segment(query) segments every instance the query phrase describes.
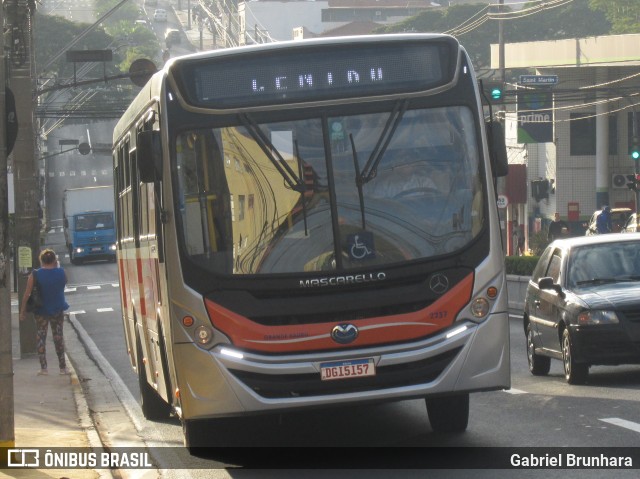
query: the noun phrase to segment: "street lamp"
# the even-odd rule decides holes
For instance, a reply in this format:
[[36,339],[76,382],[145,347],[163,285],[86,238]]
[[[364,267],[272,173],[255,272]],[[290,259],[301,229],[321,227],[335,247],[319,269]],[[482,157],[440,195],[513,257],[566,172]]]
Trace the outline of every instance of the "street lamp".
[[88,143],[84,142],[80,143],[79,140],[59,140],[59,145],[68,145],[70,144],[75,145],[74,147],[67,149],[38,158],[38,161],[73,151],[78,150],[79,153],[84,156],[90,153],[92,149]]

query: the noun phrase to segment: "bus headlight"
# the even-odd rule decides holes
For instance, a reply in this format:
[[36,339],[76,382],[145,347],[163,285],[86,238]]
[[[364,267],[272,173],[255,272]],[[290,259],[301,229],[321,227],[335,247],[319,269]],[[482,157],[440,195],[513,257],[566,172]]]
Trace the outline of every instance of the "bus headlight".
[[490,307],[489,301],[483,297],[479,297],[472,301],[470,308],[472,314],[474,318],[482,319],[488,314]]
[[196,342],[200,345],[204,346],[211,342],[213,335],[213,331],[209,327],[201,325],[196,328],[194,334]]
[[112,251],[116,251],[116,246],[115,244],[111,244],[109,248]]

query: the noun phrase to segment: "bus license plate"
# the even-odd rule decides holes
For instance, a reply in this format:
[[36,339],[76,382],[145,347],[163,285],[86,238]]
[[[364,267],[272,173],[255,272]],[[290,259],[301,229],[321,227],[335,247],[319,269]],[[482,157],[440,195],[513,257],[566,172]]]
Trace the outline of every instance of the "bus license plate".
[[376,372],[373,358],[368,358],[366,359],[362,359],[339,361],[320,364],[321,380],[329,380],[346,379],[356,377],[375,376]]

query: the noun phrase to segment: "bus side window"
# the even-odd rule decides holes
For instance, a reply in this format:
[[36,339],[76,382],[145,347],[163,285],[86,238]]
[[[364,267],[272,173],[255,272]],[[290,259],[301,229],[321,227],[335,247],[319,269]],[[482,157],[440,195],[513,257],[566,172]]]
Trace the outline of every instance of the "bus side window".
[[224,269],[230,270],[232,265],[231,218],[226,214],[231,198],[219,143],[214,134],[187,132],[178,137],[177,144],[178,157],[177,161],[180,196],[179,200],[181,215],[185,231],[184,243],[188,253],[193,256],[201,256],[207,260],[226,265]]

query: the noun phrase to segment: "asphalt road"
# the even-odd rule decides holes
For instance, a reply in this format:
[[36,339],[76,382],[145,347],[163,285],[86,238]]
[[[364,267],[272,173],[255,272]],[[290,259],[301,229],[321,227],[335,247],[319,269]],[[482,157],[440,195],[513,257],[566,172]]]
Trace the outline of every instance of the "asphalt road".
[[[136,377],[130,367],[124,346],[120,316],[116,265],[107,262],[74,266],[64,257],[62,262],[69,277],[68,301],[82,331],[82,340],[91,344],[82,351],[69,351],[70,356],[86,354],[86,350],[97,348],[103,368],[114,371],[121,388],[120,397],[133,417],[131,426],[150,448],[171,447],[156,450],[167,456],[162,467],[186,469],[191,477],[211,477],[210,469],[237,477],[237,472],[257,458],[262,463],[315,469],[320,464],[344,464],[345,459],[356,472],[371,465],[375,467],[422,469],[428,467],[431,448],[524,447],[590,447],[596,452],[605,447],[640,446],[640,366],[593,367],[586,386],[570,386],[565,382],[560,361],[553,361],[549,377],[534,377],[528,372],[520,317],[511,317],[512,390],[472,394],[469,428],[466,433],[459,435],[438,434],[431,431],[423,400],[414,400],[388,404],[367,405],[220,421],[211,424],[213,434],[219,438],[219,448],[206,453],[205,457],[192,457],[182,446],[182,430],[178,419],[157,423],[144,420],[137,403],[138,393]],[[584,478],[597,471],[565,470],[562,477],[573,477],[574,471]],[[61,233],[51,233],[48,239],[49,244],[61,245]],[[535,477],[536,470],[520,470],[513,477]],[[633,471],[616,471],[616,478]],[[466,471],[459,471],[454,477],[465,477]],[[86,387],[90,395],[93,379]],[[458,449],[463,460],[465,449]]]

